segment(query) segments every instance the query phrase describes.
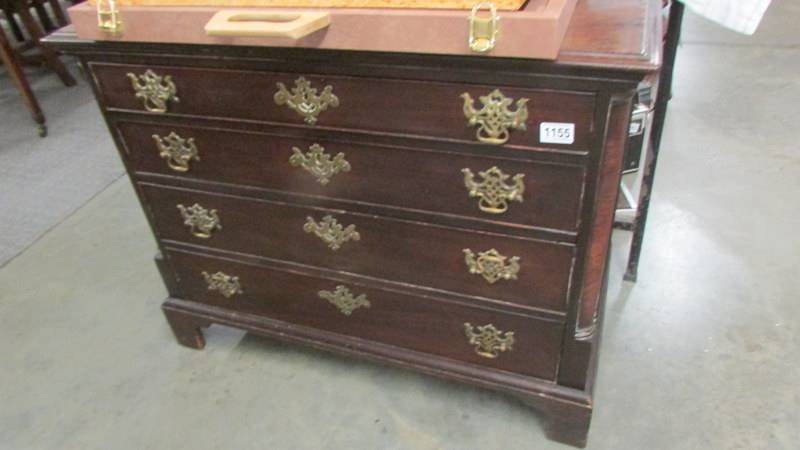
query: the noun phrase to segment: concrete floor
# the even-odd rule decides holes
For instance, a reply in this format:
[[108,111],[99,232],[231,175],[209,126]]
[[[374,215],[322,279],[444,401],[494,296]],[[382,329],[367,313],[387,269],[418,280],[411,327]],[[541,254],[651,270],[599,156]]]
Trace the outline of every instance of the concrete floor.
[[[38,67],[25,67],[26,75],[46,114],[49,133],[47,138],[38,137],[36,128],[9,76],[0,68],[0,267],[24,250],[34,241],[124,174],[124,168],[116,152],[112,151],[113,142],[100,115],[89,85],[80,80],[77,86],[66,88],[51,71]],[[69,70],[78,78],[76,62],[73,58],[64,58]]]
[[[151,261],[156,247],[126,179],[115,183],[0,270],[0,449],[196,449],[453,449],[567,449],[544,438],[537,416],[515,400],[484,390],[284,344],[219,327],[207,331],[208,347],[200,353],[176,345],[158,307],[166,293]],[[621,283],[628,234],[615,235],[612,278],[596,394],[597,409],[589,441],[589,449],[797,449],[800,441],[800,355],[798,290],[800,160],[795,130],[800,96],[800,39],[795,31],[800,6],[787,0],[775,4],[766,23],[773,26],[750,40],[734,37],[690,16],[683,44],[639,283]]]

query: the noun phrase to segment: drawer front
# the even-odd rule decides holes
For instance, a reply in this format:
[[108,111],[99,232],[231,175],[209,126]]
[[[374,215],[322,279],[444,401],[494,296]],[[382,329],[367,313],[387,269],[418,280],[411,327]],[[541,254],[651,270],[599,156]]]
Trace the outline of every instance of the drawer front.
[[314,277],[303,274],[176,251],[168,251],[169,258],[178,276],[181,290],[187,299],[247,313],[255,314],[294,324],[356,337],[462,361],[550,380],[554,379],[563,327],[561,323],[504,313],[364,286],[352,283]]
[[[453,139],[468,142],[490,141],[528,147],[541,147],[539,132],[542,122],[571,123],[575,125],[574,142],[549,146],[571,150],[587,151],[593,136],[594,94],[492,86],[288,73],[160,66],[144,66],[91,63],[91,69],[100,87],[104,103],[107,107],[140,111],[146,110],[213,117],[242,119],[345,129],[374,131],[415,136]],[[488,97],[496,88],[500,88],[501,97]],[[307,94],[302,98],[291,99],[293,88],[296,94]],[[511,99],[508,107],[500,105],[504,98]],[[305,80],[307,89],[297,86]]]
[[[341,211],[151,185],[142,184],[160,238],[374,277],[502,302],[509,302],[530,307],[558,311],[565,311],[574,246],[464,230],[408,221],[383,218]],[[202,209],[195,215],[188,210],[196,204]],[[186,217],[195,218],[194,228],[186,223]]]
[[[419,149],[400,148],[244,132],[213,130],[190,127],[120,123],[116,126],[125,141],[134,170],[195,179],[246,185],[415,210],[420,210],[571,232],[577,231],[585,171],[584,167],[484,157]],[[490,189],[477,188],[476,195],[470,195],[463,170],[470,169],[475,184],[493,180],[493,176],[483,177],[479,173],[495,167],[510,178],[502,182],[504,187],[498,199],[487,201],[480,196]],[[522,175],[519,182],[513,181],[516,175]],[[522,191],[517,197],[515,191],[521,187]],[[178,140],[167,140],[174,134]]]

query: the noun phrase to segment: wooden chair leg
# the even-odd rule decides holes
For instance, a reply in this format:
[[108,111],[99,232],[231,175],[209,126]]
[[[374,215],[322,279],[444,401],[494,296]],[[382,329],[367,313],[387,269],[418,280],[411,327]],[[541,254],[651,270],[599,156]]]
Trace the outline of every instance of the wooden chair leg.
[[28,32],[34,44],[38,47],[47,66],[57,74],[63,83],[67,86],[74,86],[76,82],[59,58],[57,54],[50,48],[40,44],[40,40],[43,36],[43,32],[38,26],[32,16],[28,8],[24,6],[22,1],[17,1],[17,13]]
[[13,82],[18,89],[26,106],[29,110],[34,120],[39,126],[39,133],[43,138],[46,134],[45,118],[37,100],[34,95],[17,59],[14,51],[10,45],[2,28],[0,28],[0,59],[6,67]]

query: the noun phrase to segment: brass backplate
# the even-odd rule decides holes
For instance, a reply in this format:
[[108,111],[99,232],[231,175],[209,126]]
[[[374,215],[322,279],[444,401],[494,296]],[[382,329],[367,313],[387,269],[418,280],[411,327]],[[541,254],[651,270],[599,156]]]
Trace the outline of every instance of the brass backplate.
[[222,272],[217,272],[213,274],[203,271],[202,275],[210,291],[216,291],[228,299],[234,295],[243,293],[238,277],[229,275]]
[[349,316],[358,308],[368,308],[372,305],[370,303],[364,294],[354,296],[346,286],[338,285],[333,292],[324,290],[318,292],[319,297],[328,301],[339,309],[342,314]]
[[214,231],[222,229],[219,216],[215,209],[209,210],[196,203],[188,208],[181,204],[177,205],[177,208],[180,212],[186,226],[189,227],[193,235],[199,238],[206,239],[210,238]]
[[198,149],[193,138],[184,138],[180,136],[175,132],[171,132],[168,136],[162,137],[156,134],[152,135],[153,138],[159,151],[159,155],[166,161],[168,166],[173,170],[177,172],[187,172],[190,168],[190,161],[200,161]]
[[464,249],[465,262],[471,274],[480,274],[488,283],[493,284],[499,280],[516,280],[520,269],[519,262],[520,258],[516,256],[509,258],[500,254],[495,248],[484,252],[479,252],[477,256],[469,249]]
[[[470,197],[476,197],[480,198],[478,206],[482,211],[493,214],[501,214],[507,211],[509,201],[522,202],[525,189],[523,180],[525,174],[517,174],[512,177],[502,172],[498,167],[495,166],[485,171],[478,171],[481,181],[476,181],[474,173],[468,168],[461,169],[464,176],[464,183],[468,191]],[[511,183],[506,183],[511,177]]]
[[346,227],[338,223],[336,219],[327,214],[319,223],[309,216],[303,228],[306,233],[313,233],[329,246],[329,248],[335,251],[341,248],[342,244],[352,240],[355,241],[360,241],[360,235],[356,230],[354,225],[350,225]]
[[334,108],[339,106],[339,100],[337,96],[333,94],[333,87],[329,85],[324,87],[321,93],[318,94],[318,88],[311,88],[311,83],[303,77],[299,77],[295,82],[295,87],[288,89],[283,83],[277,82],[278,90],[274,96],[274,100],[277,105],[286,105],[303,117],[306,123],[313,125],[317,122],[318,115],[329,108]]
[[480,356],[492,359],[497,358],[500,352],[511,351],[514,343],[514,332],[503,332],[497,328],[492,324],[474,327],[468,322],[464,324],[465,333],[469,343],[475,346],[475,352]]
[[127,73],[127,76],[130,80],[136,97],[142,100],[146,110],[151,112],[164,113],[168,111],[168,102],[179,102],[176,86],[169,75],[165,76],[158,75],[153,71],[148,69],[145,73],[137,76],[133,73]]
[[494,145],[500,145],[506,143],[510,137],[510,130],[526,130],[526,121],[528,117],[527,98],[517,99],[515,112],[509,109],[513,99],[504,96],[500,90],[496,89],[487,95],[478,97],[482,104],[481,109],[476,109],[472,98],[469,93],[462,93],[463,105],[463,110],[470,126],[477,126],[476,136],[479,141]]
[[342,172],[349,172],[351,169],[350,163],[346,161],[344,153],[340,152],[332,158],[330,154],[326,154],[324,147],[318,144],[313,144],[305,154],[297,147],[293,147],[293,153],[289,160],[292,166],[300,166],[314,176],[320,184],[327,185],[333,176]]

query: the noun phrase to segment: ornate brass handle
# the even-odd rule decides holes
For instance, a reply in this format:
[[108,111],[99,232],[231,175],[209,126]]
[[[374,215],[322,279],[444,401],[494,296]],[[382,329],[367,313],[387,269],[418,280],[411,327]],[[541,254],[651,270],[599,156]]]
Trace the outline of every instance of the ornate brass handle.
[[485,171],[479,171],[478,174],[483,180],[479,182],[475,182],[475,176],[469,168],[462,169],[465,186],[468,190],[470,197],[476,197],[480,198],[478,206],[484,212],[495,214],[501,214],[507,211],[509,201],[513,201],[522,202],[525,189],[523,181],[524,174],[515,174],[511,180],[513,184],[507,184],[506,181],[511,177],[503,172],[495,166]]
[[152,112],[164,113],[168,110],[168,101],[179,102],[177,95],[177,88],[169,75],[162,77],[149,69],[143,74],[138,76],[133,73],[127,73],[127,76],[131,81],[132,86],[135,92],[135,96],[143,101],[146,110]]
[[470,249],[464,249],[465,262],[471,274],[480,274],[488,283],[493,284],[501,279],[506,280],[516,280],[520,268],[519,263],[520,258],[516,256],[509,258],[500,254],[497,250],[493,249],[478,253],[477,257]]
[[295,87],[290,90],[281,82],[276,83],[279,89],[274,96],[274,100],[277,105],[286,105],[291,109],[295,111],[303,117],[306,123],[313,125],[317,122],[317,117],[321,112],[326,110],[330,107],[339,107],[339,100],[337,96],[333,94],[333,87],[329,85],[324,87],[321,94],[317,94],[318,88],[311,88],[311,83],[303,77],[299,77],[295,82]]
[[203,270],[202,275],[208,286],[208,291],[217,291],[226,298],[230,298],[234,295],[243,293],[238,277],[228,275],[222,272],[217,272],[211,275]]
[[343,315],[350,316],[357,308],[368,308],[372,305],[370,303],[364,294],[359,295],[354,297],[353,295],[347,287],[342,285],[338,285],[333,292],[324,290],[318,292],[319,297],[326,300],[338,308]]
[[323,241],[334,251],[339,249],[342,244],[351,240],[356,241],[360,241],[360,235],[355,229],[355,225],[351,225],[344,227],[334,218],[327,214],[318,224],[313,218],[309,216],[303,228],[306,233],[313,233]]
[[206,239],[210,238],[215,230],[221,230],[222,228],[219,217],[215,208],[209,211],[196,203],[188,208],[181,204],[176,205],[184,221],[184,225],[190,228],[193,235],[199,238]]
[[174,132],[172,132],[164,138],[156,134],[152,135],[159,151],[159,156],[166,160],[168,166],[173,170],[177,172],[186,172],[190,169],[189,164],[191,160],[200,161],[198,150],[193,138],[184,139]]
[[506,143],[509,139],[511,129],[526,130],[525,122],[528,117],[527,98],[522,98],[516,101],[516,110],[512,112],[509,108],[513,100],[503,95],[500,90],[496,89],[488,95],[479,97],[483,107],[477,111],[474,106],[474,101],[468,92],[461,95],[464,102],[463,107],[464,114],[469,121],[469,126],[479,126],[476,135],[478,140],[487,144],[500,145]]
[[292,166],[300,166],[314,176],[320,184],[324,185],[328,184],[331,178],[335,175],[341,172],[349,172],[351,168],[350,164],[345,159],[344,153],[339,153],[332,158],[329,154],[324,153],[324,147],[314,143],[304,155],[299,148],[293,147],[293,155],[290,157],[289,161]]
[[511,351],[514,343],[514,332],[503,332],[497,329],[493,324],[489,324],[477,327],[477,333],[471,323],[464,323],[465,333],[470,345],[474,345],[476,353],[481,356],[492,359],[497,358],[500,352]]

